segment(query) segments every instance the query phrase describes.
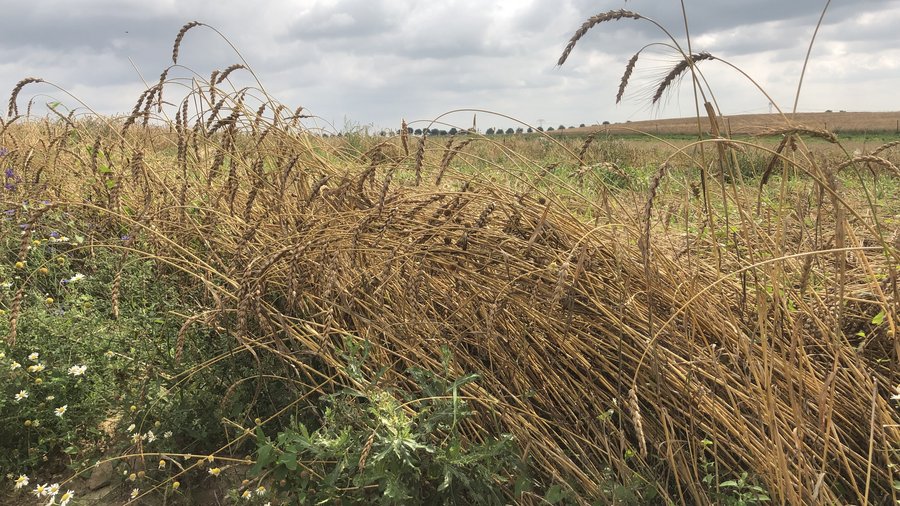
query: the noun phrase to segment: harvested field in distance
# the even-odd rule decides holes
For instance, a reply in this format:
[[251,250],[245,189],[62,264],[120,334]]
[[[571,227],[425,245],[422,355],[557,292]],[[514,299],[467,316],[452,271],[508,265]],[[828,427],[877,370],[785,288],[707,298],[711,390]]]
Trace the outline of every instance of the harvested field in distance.
[[[817,113],[800,113],[787,115],[793,124],[801,125],[811,128],[828,130],[837,134],[876,134],[881,133],[900,134],[900,112],[821,112]],[[563,134],[581,134],[595,132],[614,134],[632,134],[640,132],[656,135],[695,135],[698,130],[697,118],[692,117],[635,121],[625,123],[615,123],[608,125],[593,125],[582,128],[566,129]],[[727,115],[719,119],[724,132],[728,132],[732,135],[763,135],[773,130],[783,128],[786,119],[778,114],[745,114],[743,115]],[[704,131],[708,130],[708,121],[702,120],[701,127]]]

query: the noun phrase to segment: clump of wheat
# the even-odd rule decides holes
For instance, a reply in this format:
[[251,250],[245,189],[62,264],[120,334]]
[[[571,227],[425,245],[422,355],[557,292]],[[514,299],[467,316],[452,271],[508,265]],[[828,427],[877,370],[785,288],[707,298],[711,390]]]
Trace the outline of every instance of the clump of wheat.
[[[900,417],[885,387],[900,381],[883,359],[896,353],[894,325],[897,303],[889,275],[899,253],[870,216],[856,212],[835,178],[858,163],[896,169],[884,151],[824,163],[806,151],[790,162],[812,175],[807,190],[766,196],[756,214],[749,206],[764,189],[724,186],[720,201],[709,187],[683,198],[668,174],[698,170],[699,157],[680,149],[662,160],[641,193],[598,182],[597,194],[575,184],[584,167],[623,171],[610,160],[587,165],[589,140],[562,140],[551,172],[540,143],[521,140],[514,148],[472,137],[430,149],[423,134],[411,158],[405,134],[386,139],[323,138],[301,127],[302,109],[252,102],[252,94],[217,89],[225,70],[177,101],[172,130],[136,121],[161,90],[144,91],[122,129],[99,130],[75,120],[90,158],[42,135],[63,136],[66,122],[8,126],[1,141],[48,162],[45,184],[35,189],[34,202],[50,196],[70,213],[85,213],[83,202],[92,201],[91,222],[109,223],[92,231],[91,244],[115,243],[121,225],[148,231],[145,243],[127,245],[205,293],[176,336],[175,357],[181,359],[191,326],[206,325],[248,352],[276,356],[290,374],[308,374],[310,387],[323,392],[355,381],[345,361],[347,340],[365,341],[370,361],[358,366],[390,386],[409,386],[408,368],[421,368],[443,375],[442,353],[452,351],[454,368],[480,373],[481,380],[460,390],[477,409],[461,430],[475,440],[488,433],[511,432],[531,457],[535,479],[541,487],[563,482],[577,501],[602,500],[604,479],[642,477],[663,501],[707,504],[717,496],[698,479],[694,463],[705,454],[724,472],[749,471],[783,504],[859,502],[892,494],[890,442],[900,440]],[[596,23],[640,16],[628,11],[611,11],[588,20],[570,42],[564,55]],[[699,52],[675,66],[658,88],[659,94],[697,62],[713,58]],[[787,125],[778,155],[789,149],[793,138],[813,133]],[[11,340],[23,305],[23,288],[12,297]],[[840,247],[854,254],[855,268],[835,256]],[[682,234],[666,228],[679,215],[687,222]],[[867,338],[851,344],[852,325],[859,325]],[[186,30],[199,24],[187,24],[177,35],[173,60]],[[80,169],[97,176],[87,181],[74,176]],[[702,440],[717,442],[711,457]],[[884,322],[870,323],[884,307]]]

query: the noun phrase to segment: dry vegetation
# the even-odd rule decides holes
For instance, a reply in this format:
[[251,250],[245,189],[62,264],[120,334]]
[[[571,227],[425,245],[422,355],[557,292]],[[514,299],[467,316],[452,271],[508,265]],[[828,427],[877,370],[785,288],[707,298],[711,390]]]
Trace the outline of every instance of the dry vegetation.
[[[694,505],[714,501],[727,491],[717,486],[745,472],[779,504],[871,503],[894,499],[900,422],[894,387],[900,384],[897,269],[900,264],[897,147],[887,145],[853,156],[837,148],[824,154],[809,150],[806,140],[827,133],[780,124],[784,141],[773,145],[715,138],[648,154],[615,139],[494,139],[472,134],[446,145],[430,138],[317,137],[302,127],[301,114],[274,103],[259,89],[232,89],[226,70],[177,99],[165,73],[124,121],[74,117],[39,120],[16,116],[4,123],[0,136],[31,200],[49,199],[53,206],[98,223],[89,241],[112,249],[123,227],[139,237],[143,255],[158,261],[160,273],[207,292],[184,325],[218,328],[249,354],[274,354],[297,385],[296,400],[354,382],[344,359],[349,342],[371,346],[364,368],[386,384],[401,385],[410,366],[441,372],[442,348],[451,350],[453,375],[477,371],[482,380],[461,390],[478,412],[463,429],[472,442],[491,434],[512,433],[543,488],[559,483],[576,503],[608,498],[610,483],[629,484],[640,498],[655,492],[660,501]],[[179,106],[172,122],[156,113],[163,89]],[[517,502],[540,502],[534,492],[513,497]],[[19,307],[14,302],[7,317],[16,322]],[[253,429],[250,419],[230,422]]]
[[[900,130],[900,112],[828,112],[808,113],[791,114],[790,120],[796,124],[822,129],[841,134],[874,134],[885,133],[896,135]],[[580,134],[596,132],[615,134],[625,134],[643,132],[658,135],[695,135],[699,129],[696,117],[652,120],[634,121],[627,123],[618,123],[607,125],[598,125],[581,128],[567,129],[566,134]],[[744,114],[721,117],[724,130],[731,135],[767,135],[784,127],[784,118],[777,114]],[[700,129],[708,132],[707,125],[700,124]]]

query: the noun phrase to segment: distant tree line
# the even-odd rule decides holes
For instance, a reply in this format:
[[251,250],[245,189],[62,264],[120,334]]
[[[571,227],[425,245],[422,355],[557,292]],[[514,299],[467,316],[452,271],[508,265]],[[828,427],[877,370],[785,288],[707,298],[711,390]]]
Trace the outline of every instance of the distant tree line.
[[[510,135],[539,132],[550,132],[576,128],[575,126],[567,126],[561,124],[557,127],[548,127],[546,130],[542,127],[533,128],[531,127],[521,127],[515,128],[509,127],[505,129],[501,127],[489,127],[484,131],[484,135]],[[444,129],[433,128],[429,129],[407,127],[407,134],[419,136],[424,133],[429,136],[466,135],[475,131],[472,129],[458,129],[456,128]],[[384,129],[377,132],[378,136],[386,137],[393,135],[398,135],[402,132],[399,130]],[[343,131],[332,135],[340,137],[344,135]],[[586,128],[585,124],[581,123],[577,128]],[[608,125],[609,121],[604,121],[603,124]],[[328,133],[323,135],[327,137]]]

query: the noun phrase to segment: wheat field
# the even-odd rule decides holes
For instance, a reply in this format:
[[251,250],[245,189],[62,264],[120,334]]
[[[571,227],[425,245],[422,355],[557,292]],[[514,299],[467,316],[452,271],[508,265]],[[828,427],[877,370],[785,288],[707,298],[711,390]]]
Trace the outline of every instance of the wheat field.
[[[177,351],[191,347],[191,327],[215,329],[241,353],[274,357],[296,400],[344,387],[365,388],[345,359],[352,348],[367,347],[361,375],[402,390],[412,367],[456,377],[474,371],[481,379],[459,388],[475,414],[460,423],[467,442],[509,433],[533,467],[536,490],[516,493],[512,474],[494,482],[510,502],[542,504],[543,490],[559,485],[573,504],[617,503],[611,484],[631,484],[636,503],[713,504],[743,471],[777,504],[894,504],[900,430],[900,342],[898,338],[900,227],[896,141],[851,154],[834,134],[840,113],[765,123],[775,140],[730,138],[730,133],[756,133],[738,119],[702,118],[704,128],[720,132],[695,141],[658,144],[653,151],[596,132],[589,136],[486,136],[473,132],[446,139],[410,135],[404,124],[394,136],[323,136],[304,127],[304,111],[281,105],[257,87],[234,89],[229,76],[250,69],[237,64],[189,85],[173,84],[166,72],[139,99],[130,115],[119,118],[28,114],[23,106],[37,80],[25,79],[13,90],[0,138],[20,182],[15,198],[3,196],[4,208],[46,200],[47,207],[26,209],[19,256],[24,260],[34,231],[53,209],[94,224],[86,241],[91,247],[152,260],[159,274],[200,295],[177,337]],[[7,299],[8,345],[15,347],[27,285]],[[260,421],[231,419],[230,445],[240,448]],[[713,62],[694,54],[672,72],[680,74]],[[613,10],[582,30],[632,15]],[[191,22],[177,34],[173,63],[185,32],[205,28]],[[869,117],[853,115],[861,129],[883,127]],[[684,127],[660,121],[659,134]],[[653,123],[627,125],[656,135]],[[115,309],[118,286],[112,284],[109,294]],[[125,229],[134,242],[119,240]]]

